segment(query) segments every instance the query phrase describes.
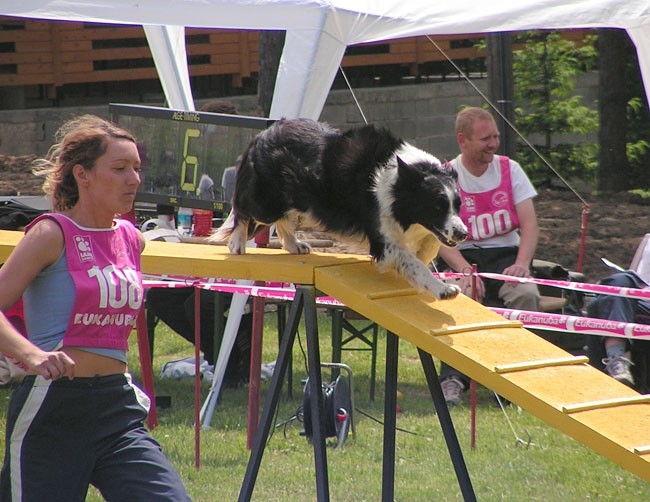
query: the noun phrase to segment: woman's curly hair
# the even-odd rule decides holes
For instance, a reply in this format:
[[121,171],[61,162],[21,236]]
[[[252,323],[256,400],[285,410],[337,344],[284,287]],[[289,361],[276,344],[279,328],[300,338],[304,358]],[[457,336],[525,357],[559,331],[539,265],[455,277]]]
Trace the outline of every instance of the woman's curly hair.
[[60,127],[55,136],[56,143],[51,147],[46,157],[35,161],[33,170],[34,174],[45,178],[43,186],[44,192],[52,200],[53,210],[57,212],[67,210],[77,203],[79,196],[77,183],[73,175],[73,167],[78,164],[82,165],[86,170],[90,170],[94,167],[96,160],[106,152],[109,139],[123,139],[137,143],[132,134],[107,120],[94,115],[83,115],[69,120]]

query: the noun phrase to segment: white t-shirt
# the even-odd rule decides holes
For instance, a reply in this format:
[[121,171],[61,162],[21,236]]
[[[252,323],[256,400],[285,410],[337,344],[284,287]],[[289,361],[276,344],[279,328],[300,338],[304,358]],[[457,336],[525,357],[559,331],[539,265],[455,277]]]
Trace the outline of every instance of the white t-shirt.
[[[498,187],[501,181],[501,172],[499,158],[495,156],[485,172],[480,176],[474,176],[463,166],[460,155],[450,162],[458,174],[458,182],[464,191],[471,193],[479,193],[489,191]],[[518,204],[537,195],[536,191],[529,179],[519,164],[515,160],[509,159],[514,205]],[[514,231],[507,234],[493,237],[481,241],[481,247],[501,247],[518,246],[520,241],[518,232]],[[465,243],[458,244],[459,249],[474,247],[473,243]]]

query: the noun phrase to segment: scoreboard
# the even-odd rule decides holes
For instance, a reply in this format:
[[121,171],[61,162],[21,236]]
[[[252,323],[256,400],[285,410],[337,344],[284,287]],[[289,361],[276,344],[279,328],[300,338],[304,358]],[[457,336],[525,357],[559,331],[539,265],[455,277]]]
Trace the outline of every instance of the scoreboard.
[[[221,184],[224,169],[236,164],[237,159],[256,135],[272,123],[270,119],[248,116],[177,110],[167,108],[122,104],[109,104],[109,111],[112,120],[135,136],[142,161],[141,184],[136,201],[176,207],[207,209],[223,213],[230,209],[229,201],[224,200]],[[210,196],[200,195],[199,188],[206,175],[214,184]]]

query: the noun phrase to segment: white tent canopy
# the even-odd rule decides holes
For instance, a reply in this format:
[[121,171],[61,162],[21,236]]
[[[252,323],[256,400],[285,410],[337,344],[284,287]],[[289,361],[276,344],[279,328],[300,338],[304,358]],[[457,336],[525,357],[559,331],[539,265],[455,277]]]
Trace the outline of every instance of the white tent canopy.
[[609,27],[626,29],[637,49],[646,92],[650,97],[650,0],[502,0],[486,6],[485,2],[476,0],[457,0],[453,2],[429,0],[139,0],[20,0],[0,0],[0,14],[39,19],[144,25],[167,100],[172,108],[191,109],[193,105],[183,41],[184,27],[208,27],[237,29],[286,30],[287,36],[278,74],[270,118],[303,116],[318,119],[346,47],[358,43],[409,36],[496,32],[535,29],[590,28]]

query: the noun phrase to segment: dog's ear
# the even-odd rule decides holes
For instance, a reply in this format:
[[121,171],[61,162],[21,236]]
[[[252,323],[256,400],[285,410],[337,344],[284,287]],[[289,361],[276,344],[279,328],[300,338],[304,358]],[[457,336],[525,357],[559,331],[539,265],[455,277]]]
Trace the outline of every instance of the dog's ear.
[[404,179],[421,177],[421,174],[418,169],[415,168],[406,162],[402,160],[399,156],[396,156],[398,171],[398,177]]

